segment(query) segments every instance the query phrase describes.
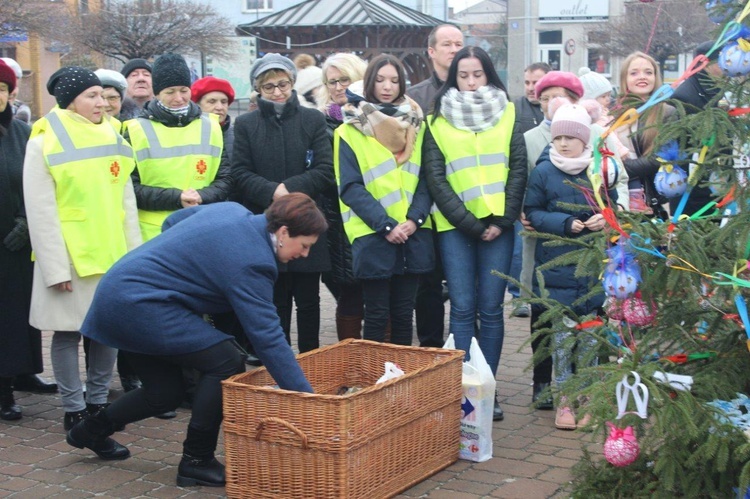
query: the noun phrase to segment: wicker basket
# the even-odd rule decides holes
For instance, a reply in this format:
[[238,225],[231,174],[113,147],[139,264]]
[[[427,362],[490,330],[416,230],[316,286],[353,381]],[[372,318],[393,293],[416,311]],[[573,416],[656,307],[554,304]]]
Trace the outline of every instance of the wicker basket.
[[[226,465],[226,494],[232,498],[369,498],[392,497],[456,461],[458,457],[462,388],[463,351],[398,346],[361,340],[347,340],[298,356],[299,363],[316,393],[308,394],[270,388],[275,383],[264,368],[237,375],[223,382],[224,430]],[[396,362],[406,374],[382,384],[374,385],[383,374],[385,361]],[[347,395],[335,395],[343,387],[364,387],[361,391]]]

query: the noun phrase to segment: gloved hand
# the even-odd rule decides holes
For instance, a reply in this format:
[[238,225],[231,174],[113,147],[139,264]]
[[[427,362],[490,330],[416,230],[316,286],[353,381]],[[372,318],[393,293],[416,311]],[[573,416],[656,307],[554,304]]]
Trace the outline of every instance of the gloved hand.
[[22,217],[15,217],[16,226],[8,234],[4,239],[3,243],[8,250],[13,251],[18,251],[24,248],[28,244],[30,239],[29,236],[28,226],[26,218]]

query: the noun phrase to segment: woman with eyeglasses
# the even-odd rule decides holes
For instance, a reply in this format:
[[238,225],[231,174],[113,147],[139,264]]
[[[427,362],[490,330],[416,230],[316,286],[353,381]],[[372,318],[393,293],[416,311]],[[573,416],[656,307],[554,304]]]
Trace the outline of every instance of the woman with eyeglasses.
[[231,187],[231,175],[228,155],[224,149],[222,132],[217,116],[203,113],[200,107],[191,100],[191,73],[183,56],[169,53],[158,57],[152,67],[152,81],[155,98],[146,103],[140,116],[124,123],[125,133],[132,145],[137,163],[133,176],[141,229],[145,242],[161,234],[162,224],[169,214],[178,209],[227,200]]
[[[294,63],[288,58],[275,53],[268,53],[255,61],[250,72],[252,87],[258,92],[257,109],[238,118],[235,123],[235,139],[232,163],[232,174],[235,185],[233,198],[254,213],[262,213],[274,201],[293,192],[301,192],[316,200],[333,184],[332,151],[330,141],[326,135],[325,117],[317,110],[301,106],[296,92],[293,88],[297,73]],[[299,353],[312,350],[319,347],[320,311],[319,284],[322,272],[328,271],[330,267],[326,240],[323,234],[306,259],[279,264],[279,275],[274,288],[274,301],[287,341],[291,344],[290,332],[293,301],[296,306]]]
[[[331,265],[331,271],[323,275],[323,281],[336,298],[336,327],[338,339],[361,338],[362,324],[364,313],[364,307],[361,283],[353,277],[351,246],[344,231],[336,186],[332,185],[323,198],[322,207],[330,226],[327,234]],[[316,100],[319,104],[318,109],[325,115],[328,135],[332,144],[335,130],[343,123],[342,106],[348,102],[347,90],[352,83],[362,79],[367,67],[367,63],[355,55],[348,53],[336,53],[327,58],[322,67],[323,84],[317,91]]]

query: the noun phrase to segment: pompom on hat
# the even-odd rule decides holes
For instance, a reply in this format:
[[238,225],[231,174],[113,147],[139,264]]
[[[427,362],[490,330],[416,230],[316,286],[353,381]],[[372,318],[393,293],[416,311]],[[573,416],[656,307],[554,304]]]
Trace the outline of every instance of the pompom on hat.
[[122,99],[127,88],[127,81],[123,75],[117,71],[106,69],[97,69],[94,73],[98,76],[103,87],[111,87],[118,91]]
[[587,99],[595,99],[613,90],[613,87],[607,78],[600,74],[592,71],[587,67],[581,67],[578,72],[578,77],[582,85],[584,90],[582,98]]
[[535,95],[537,100],[539,99],[542,92],[546,89],[552,87],[561,87],[571,91],[580,98],[583,96],[584,91],[582,83],[576,75],[570,72],[556,71],[550,71],[539,80],[537,82],[535,86]]
[[552,115],[551,130],[551,136],[553,140],[558,137],[565,136],[577,138],[585,144],[588,144],[591,136],[591,125],[598,117],[600,110],[600,106],[595,100],[583,100],[576,104],[572,104],[564,98],[554,98],[550,104],[550,110]]
[[16,73],[13,68],[9,65],[3,60],[0,60],[0,82],[5,83],[8,87],[8,92],[13,92],[16,87],[17,83],[17,78]]
[[101,81],[93,71],[82,67],[74,66],[70,66],[61,68],[51,75],[46,86],[49,93],[54,96],[58,105],[62,109],[66,109],[75,98],[89,88],[95,86],[101,86]]
[[297,70],[292,60],[286,57],[276,53],[266,53],[264,56],[256,60],[253,64],[250,71],[250,78],[252,87],[256,89],[256,82],[258,77],[267,71],[274,69],[278,69],[287,72],[291,76],[293,83],[296,81],[297,75]]
[[191,100],[197,104],[205,94],[216,91],[224,93],[228,98],[228,104],[231,105],[235,98],[235,93],[229,81],[211,76],[206,76],[195,81],[191,88]]
[[166,88],[177,86],[186,87],[190,88],[192,83],[190,70],[185,60],[180,54],[168,53],[160,56],[155,60],[151,72],[153,93],[157,95]]

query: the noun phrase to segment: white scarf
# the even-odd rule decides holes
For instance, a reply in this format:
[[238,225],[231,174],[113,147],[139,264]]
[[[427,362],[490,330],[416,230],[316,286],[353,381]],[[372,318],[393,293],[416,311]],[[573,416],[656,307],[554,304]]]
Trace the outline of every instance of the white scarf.
[[553,145],[549,150],[550,161],[560,170],[571,175],[577,175],[587,168],[590,164],[592,160],[592,147],[587,145],[581,155],[576,158],[566,158],[559,154]]

